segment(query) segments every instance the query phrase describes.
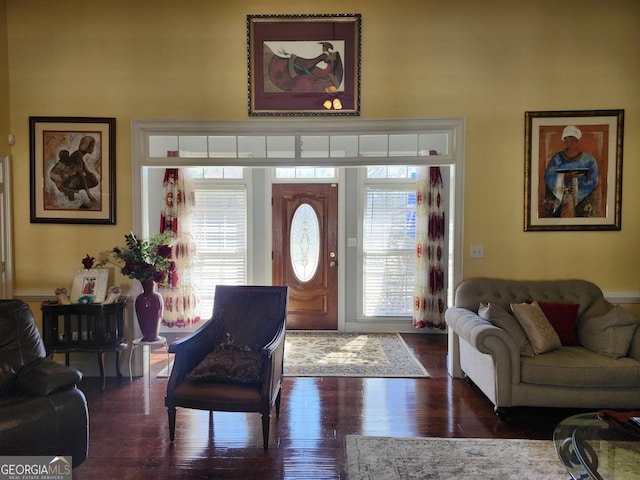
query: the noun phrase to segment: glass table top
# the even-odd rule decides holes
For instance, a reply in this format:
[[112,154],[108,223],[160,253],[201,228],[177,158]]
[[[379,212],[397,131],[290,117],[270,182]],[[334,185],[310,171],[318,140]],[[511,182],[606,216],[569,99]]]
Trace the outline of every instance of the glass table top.
[[640,436],[628,433],[619,427],[614,426],[598,417],[598,412],[591,412],[570,417],[562,421],[556,428],[553,435],[554,446],[559,458],[567,470],[575,480],[583,479],[606,480],[628,480],[640,478]]

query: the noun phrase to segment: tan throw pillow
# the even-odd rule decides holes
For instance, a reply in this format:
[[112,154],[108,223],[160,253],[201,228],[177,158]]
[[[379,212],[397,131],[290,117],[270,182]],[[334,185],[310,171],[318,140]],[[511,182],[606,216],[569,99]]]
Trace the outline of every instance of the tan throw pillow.
[[640,327],[637,327],[632,339],[627,356],[635,359],[640,361]]
[[616,359],[627,355],[636,329],[639,321],[629,312],[617,304],[605,314],[599,316],[581,320],[578,325],[578,334],[581,346],[600,354]]
[[559,349],[562,345],[558,335],[540,307],[538,303],[534,301],[533,303],[509,304],[512,310],[520,323],[531,343],[535,353],[539,354]]
[[517,319],[511,314],[499,306],[491,303],[487,304],[482,303],[479,307],[478,311],[478,315],[492,324],[506,331],[515,341],[518,346],[521,356],[530,357],[534,357],[535,354],[528,338]]

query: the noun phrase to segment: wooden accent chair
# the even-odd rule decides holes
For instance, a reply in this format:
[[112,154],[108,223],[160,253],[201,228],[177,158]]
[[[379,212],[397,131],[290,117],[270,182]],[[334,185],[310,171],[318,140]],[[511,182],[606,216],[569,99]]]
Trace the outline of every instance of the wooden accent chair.
[[170,440],[175,439],[176,407],[213,411],[242,412],[259,412],[262,416],[263,438],[264,449],[268,448],[270,420],[270,413],[274,405],[279,417],[288,301],[288,286],[227,286],[217,285],[215,292],[212,318],[195,332],[171,344],[168,351],[175,354],[173,368],[168,381],[165,403],[168,413]]

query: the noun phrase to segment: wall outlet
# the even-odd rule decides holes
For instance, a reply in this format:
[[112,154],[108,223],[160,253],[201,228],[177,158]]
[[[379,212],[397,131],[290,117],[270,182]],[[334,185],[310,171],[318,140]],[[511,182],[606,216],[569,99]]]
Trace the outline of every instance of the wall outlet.
[[470,248],[470,257],[473,258],[483,258],[484,256],[484,246],[482,245],[472,245]]

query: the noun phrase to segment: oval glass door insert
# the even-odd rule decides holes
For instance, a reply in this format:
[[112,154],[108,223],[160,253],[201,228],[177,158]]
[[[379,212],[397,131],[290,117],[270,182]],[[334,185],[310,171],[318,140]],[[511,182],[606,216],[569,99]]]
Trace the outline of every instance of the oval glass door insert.
[[319,220],[313,208],[309,204],[303,203],[297,208],[292,218],[290,232],[290,259],[294,273],[301,282],[307,282],[313,278],[318,268],[320,251]]

